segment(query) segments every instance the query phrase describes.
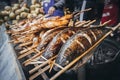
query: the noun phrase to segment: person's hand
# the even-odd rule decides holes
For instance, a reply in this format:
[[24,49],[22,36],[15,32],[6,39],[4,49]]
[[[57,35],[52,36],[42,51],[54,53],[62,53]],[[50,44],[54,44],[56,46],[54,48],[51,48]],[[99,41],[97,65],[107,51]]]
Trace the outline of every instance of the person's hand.
[[55,9],[55,7],[50,7],[48,11],[48,14],[51,15],[54,13]]
[[43,7],[41,7],[40,10],[41,13],[44,13]]

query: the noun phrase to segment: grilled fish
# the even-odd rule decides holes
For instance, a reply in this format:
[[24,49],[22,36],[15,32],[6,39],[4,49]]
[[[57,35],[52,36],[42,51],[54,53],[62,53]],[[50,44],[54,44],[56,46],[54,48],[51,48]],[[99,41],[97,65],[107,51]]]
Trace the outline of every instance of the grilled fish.
[[42,38],[42,40],[38,46],[37,48],[39,51],[43,49],[41,48],[45,48],[49,42],[53,39],[54,36],[62,30],[68,27],[59,27],[57,28],[56,28],[46,32],[42,37],[41,40]]
[[[105,34],[106,30],[102,30],[99,28],[90,28],[92,29],[88,29],[83,31],[78,32],[71,37],[71,38],[66,41],[66,42],[61,48],[58,54],[58,57],[56,59],[56,63],[62,66],[63,67],[67,65],[68,64],[78,56],[80,55],[88,49],[93,45],[94,45],[94,43],[98,40]],[[59,70],[59,69],[56,65],[54,68],[55,70]]]
[[45,50],[45,51],[42,56],[43,56],[47,59],[48,59],[57,54],[63,44],[74,34],[78,31],[85,29],[86,29],[88,28],[78,27],[71,28],[73,27],[69,28],[67,28],[63,30],[55,36],[52,40],[48,45]]

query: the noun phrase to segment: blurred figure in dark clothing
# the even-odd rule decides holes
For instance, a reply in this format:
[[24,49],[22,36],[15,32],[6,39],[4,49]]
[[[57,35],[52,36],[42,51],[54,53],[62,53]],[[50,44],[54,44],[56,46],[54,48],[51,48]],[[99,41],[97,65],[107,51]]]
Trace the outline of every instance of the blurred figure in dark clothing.
[[75,11],[78,11],[90,8],[92,8],[92,10],[84,13],[83,18],[83,20],[92,20],[96,17],[94,16],[95,12],[95,8],[96,0],[74,0],[75,2],[74,3],[75,7]]
[[96,16],[97,20],[100,20],[101,19],[104,7],[104,0],[96,0],[96,7],[95,5],[96,9]]
[[2,2],[8,3],[7,4],[7,5],[11,5],[11,4],[10,0],[0,0]]
[[[18,3],[18,0],[8,0],[12,3],[10,4]],[[23,0],[23,1],[24,1],[25,0]]]
[[10,7],[11,4],[18,3],[18,0],[0,0],[6,2]]

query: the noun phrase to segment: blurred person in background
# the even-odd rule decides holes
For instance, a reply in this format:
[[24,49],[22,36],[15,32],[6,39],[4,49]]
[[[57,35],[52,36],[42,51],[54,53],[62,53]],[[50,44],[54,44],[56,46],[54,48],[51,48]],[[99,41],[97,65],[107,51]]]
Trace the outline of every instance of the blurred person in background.
[[96,0],[74,0],[75,9],[73,10],[77,11],[84,10],[90,8],[91,8],[93,9],[87,12],[82,13],[80,16],[80,21],[85,20],[93,20],[95,17],[95,10]]
[[102,24],[107,21],[110,20],[112,21],[107,25],[111,26],[115,26],[118,22],[118,16],[119,12],[118,3],[117,5],[118,1],[116,0],[105,0],[105,1],[104,5],[105,3],[102,16],[101,21]]
[[42,1],[42,5],[41,12],[43,12],[45,14],[49,14],[51,16],[61,16],[59,17],[64,16],[64,8],[66,1],[67,0],[44,0]]

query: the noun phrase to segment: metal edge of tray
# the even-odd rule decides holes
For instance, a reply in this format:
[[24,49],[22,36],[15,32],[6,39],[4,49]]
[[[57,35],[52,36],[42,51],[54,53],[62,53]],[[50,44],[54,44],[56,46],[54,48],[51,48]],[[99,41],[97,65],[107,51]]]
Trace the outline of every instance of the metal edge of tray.
[[26,80],[25,76],[19,61],[18,61],[14,48],[13,50],[13,45],[10,43],[7,42],[10,41],[9,35],[5,33],[5,31],[6,29],[4,24],[3,23],[0,27],[0,34],[1,32],[0,37],[0,43],[1,41],[0,48],[0,73],[1,71],[0,76],[0,80]]

